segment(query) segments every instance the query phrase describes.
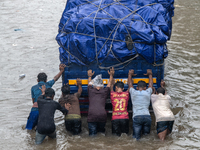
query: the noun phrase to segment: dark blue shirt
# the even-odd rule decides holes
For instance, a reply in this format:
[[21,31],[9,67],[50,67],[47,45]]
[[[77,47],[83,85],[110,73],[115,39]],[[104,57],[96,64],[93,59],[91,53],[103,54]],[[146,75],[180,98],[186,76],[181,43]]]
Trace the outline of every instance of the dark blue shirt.
[[54,79],[52,80],[51,80],[47,82],[43,82],[43,81],[37,83],[39,84],[35,85],[31,88],[31,94],[33,99],[34,97],[34,102],[37,102],[38,97],[42,94],[41,90],[39,89],[43,86],[41,85],[45,85],[47,89],[48,88],[51,88],[54,84],[55,83]]
[[38,99],[37,104],[38,102],[39,116],[38,120],[37,129],[38,133],[47,135],[53,133],[55,130],[56,129],[54,121],[54,115],[56,110],[60,110],[65,116],[68,112],[68,110],[62,107],[61,106],[59,103],[51,99],[46,98],[42,95],[38,97]]

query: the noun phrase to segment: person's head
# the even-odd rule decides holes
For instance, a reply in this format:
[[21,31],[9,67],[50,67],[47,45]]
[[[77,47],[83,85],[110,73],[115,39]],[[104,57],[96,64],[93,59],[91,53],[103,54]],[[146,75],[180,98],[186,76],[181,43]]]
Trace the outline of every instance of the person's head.
[[51,88],[47,88],[45,91],[45,96],[46,98],[50,98],[53,99],[55,94],[55,91]]
[[70,87],[68,84],[63,86],[62,87],[61,89],[63,97],[69,94],[70,94]]
[[141,90],[146,90],[147,85],[146,82],[141,80],[141,81],[138,82],[137,86],[137,90],[143,91]]
[[124,88],[124,83],[120,81],[117,81],[114,85],[116,93],[117,92],[123,92]]
[[102,89],[104,86],[102,78],[102,75],[100,75],[102,74],[98,75],[91,81],[94,88],[96,88],[98,90]]
[[43,72],[41,73],[39,73],[37,77],[38,78],[37,81],[40,82],[41,81],[46,82],[47,80],[47,75]]
[[161,87],[158,88],[156,93],[159,94],[160,93],[164,95],[165,95],[165,89]]

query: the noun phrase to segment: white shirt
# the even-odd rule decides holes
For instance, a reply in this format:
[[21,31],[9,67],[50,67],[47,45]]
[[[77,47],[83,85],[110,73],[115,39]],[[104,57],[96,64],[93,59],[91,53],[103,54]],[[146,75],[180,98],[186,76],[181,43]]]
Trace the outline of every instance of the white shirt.
[[151,100],[155,116],[156,116],[156,122],[163,121],[171,121],[175,120],[175,118],[172,111],[171,112],[170,105],[171,97],[168,95],[164,95],[160,93],[158,95],[154,94],[151,95]]

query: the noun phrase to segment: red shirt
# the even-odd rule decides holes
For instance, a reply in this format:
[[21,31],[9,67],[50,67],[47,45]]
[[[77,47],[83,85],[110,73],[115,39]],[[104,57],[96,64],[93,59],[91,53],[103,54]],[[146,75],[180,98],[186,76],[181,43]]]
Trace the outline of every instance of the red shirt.
[[113,109],[112,116],[112,120],[119,119],[129,119],[129,117],[128,113],[127,108],[129,97],[129,93],[128,91],[119,93],[117,92],[112,91],[110,95],[111,100]]

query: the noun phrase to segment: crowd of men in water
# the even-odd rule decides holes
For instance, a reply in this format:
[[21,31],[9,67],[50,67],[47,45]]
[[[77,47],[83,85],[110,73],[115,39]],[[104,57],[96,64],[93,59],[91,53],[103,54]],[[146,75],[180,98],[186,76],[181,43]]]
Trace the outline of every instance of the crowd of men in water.
[[[129,70],[128,77],[128,90],[124,92],[124,83],[119,81],[115,82],[114,78],[115,71],[113,67],[107,72],[110,76],[109,81],[105,88],[103,82],[101,75],[98,75],[92,79],[93,75],[96,73],[91,70],[88,70],[88,89],[89,107],[87,119],[89,134],[91,136],[95,136],[98,132],[105,133],[105,127],[107,118],[107,114],[105,107],[106,99],[110,96],[112,107],[112,134],[119,136],[123,133],[129,134],[129,115],[127,109],[129,98],[131,96],[133,116],[132,118],[133,122],[133,132],[132,136],[138,140],[140,139],[142,135],[146,135],[150,133],[151,125],[152,120],[149,111],[150,100],[151,101],[156,119],[156,125],[158,137],[163,141],[167,134],[171,133],[175,118],[170,108],[170,96],[166,94],[164,86],[165,82],[161,80],[161,85],[156,92],[153,86],[152,70],[148,69],[145,75],[149,77],[149,84],[148,89],[145,81],[138,81],[136,89],[134,90],[132,77],[136,76],[133,70]],[[65,116],[65,129],[75,135],[79,134],[81,131],[81,124],[82,126],[79,102],[79,98],[82,92],[82,80],[77,78],[76,83],[78,87],[78,92],[70,95],[70,87],[68,84],[61,86],[62,95],[58,102],[54,101],[55,91],[51,88],[63,73],[66,66],[62,63],[59,67],[60,72],[54,77],[54,79],[47,82],[47,75],[44,73],[39,73],[37,77],[38,84],[34,85],[31,90],[33,105],[26,125],[26,129],[31,130],[36,127],[36,132],[35,143],[40,144],[44,141],[45,137],[56,138],[56,129],[54,121],[54,114],[56,109],[61,111]]]

